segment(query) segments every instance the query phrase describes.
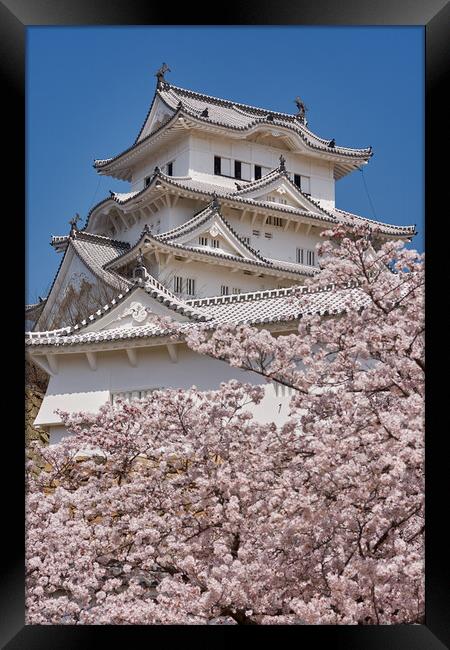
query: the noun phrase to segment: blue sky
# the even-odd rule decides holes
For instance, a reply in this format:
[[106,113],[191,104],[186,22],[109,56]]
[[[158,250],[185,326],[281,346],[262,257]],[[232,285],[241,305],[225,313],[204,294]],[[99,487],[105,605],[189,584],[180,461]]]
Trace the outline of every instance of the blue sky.
[[45,297],[61,259],[49,244],[51,235],[68,234],[68,221],[77,211],[84,220],[90,208],[108,195],[108,190],[127,192],[130,184],[97,175],[92,167],[93,159],[112,157],[133,143],[143,123],[156,87],[154,74],[164,60],[172,69],[165,77],[174,84],[216,96],[283,112],[295,112],[294,98],[299,95],[308,106],[308,127],[323,138],[335,138],[337,144],[353,147],[373,146],[374,154],[363,173],[356,171],[336,183],[336,207],[393,224],[417,224],[419,233],[411,246],[424,251],[424,31],[422,27],[247,27],[133,26],[127,27],[29,27],[27,33],[26,131],[27,135],[26,302],[36,302],[38,295]]

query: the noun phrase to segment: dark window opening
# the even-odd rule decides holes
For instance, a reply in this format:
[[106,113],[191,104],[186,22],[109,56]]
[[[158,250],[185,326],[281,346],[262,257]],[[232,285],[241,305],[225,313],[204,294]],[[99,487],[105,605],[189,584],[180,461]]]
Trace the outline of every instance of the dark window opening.
[[221,173],[221,158],[218,156],[214,156],[214,174],[216,175],[220,175]]
[[262,178],[262,170],[261,166],[257,165],[255,165],[254,177],[256,181]]
[[146,187],[150,184],[150,180],[151,178],[152,177],[148,176],[144,178],[145,187]]
[[234,174],[235,178],[240,179],[241,179],[241,162],[239,161],[235,161],[234,164]]
[[294,183],[297,187],[301,188],[301,178],[299,174],[294,174]]
[[173,176],[173,162],[169,162],[167,165],[167,175],[169,176]]

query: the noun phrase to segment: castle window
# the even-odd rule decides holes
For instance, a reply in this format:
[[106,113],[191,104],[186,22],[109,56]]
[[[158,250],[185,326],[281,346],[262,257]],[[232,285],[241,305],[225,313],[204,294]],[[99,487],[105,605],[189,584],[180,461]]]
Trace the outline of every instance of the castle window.
[[211,242],[212,247],[217,248],[219,247],[219,240],[217,239],[212,239]]
[[219,156],[214,156],[214,174],[217,175],[227,176],[231,177],[231,160],[227,158],[223,158]]
[[166,166],[167,174],[169,176],[173,176],[173,161],[169,162],[168,162]]
[[182,293],[183,287],[183,278],[179,276],[174,276],[174,292],[177,293]]
[[195,294],[195,279],[190,278],[186,278],[186,291],[187,295],[192,296],[196,295]]
[[252,232],[253,236],[258,237],[260,236],[260,231],[258,230],[253,230]]
[[241,293],[241,289],[239,288],[233,288],[232,291],[233,294],[239,294]]
[[147,187],[150,183],[151,178],[152,177],[148,176],[144,178],[144,186]]
[[250,180],[251,178],[251,166],[249,163],[241,162],[241,178],[244,180]]
[[305,176],[297,174],[294,174],[294,184],[298,186],[301,190],[304,193],[310,195],[310,177]]
[[265,238],[270,239],[273,237],[272,233],[265,232]]
[[261,179],[262,175],[262,170],[260,165],[255,165],[254,170],[254,179],[257,180]]
[[228,295],[229,293],[229,287],[225,285],[221,285],[221,295]]
[[315,266],[315,251],[310,249],[297,248],[297,263],[302,264],[306,264],[310,266]]
[[235,178],[240,179],[241,179],[241,162],[236,160],[234,163],[234,174]]
[[208,244],[208,238],[206,237],[199,237],[199,244],[203,246],[207,246]]

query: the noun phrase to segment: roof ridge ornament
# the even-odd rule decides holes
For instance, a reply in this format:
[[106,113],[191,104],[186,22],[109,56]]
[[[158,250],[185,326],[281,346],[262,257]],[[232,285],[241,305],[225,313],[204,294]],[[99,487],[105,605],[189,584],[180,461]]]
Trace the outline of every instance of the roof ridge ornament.
[[148,273],[146,268],[144,264],[144,259],[142,251],[142,248],[139,248],[139,251],[136,262],[137,262],[135,267],[133,270],[133,279],[137,281],[144,281],[148,278]]
[[217,194],[215,193],[217,192],[213,192],[212,197],[212,199],[211,208],[215,209],[219,209],[220,206]]
[[74,217],[67,223],[69,223],[71,227],[70,234],[74,233],[73,232],[78,230],[77,224],[81,219],[79,213],[76,213]]
[[298,112],[296,116],[298,120],[302,123],[306,125],[307,124],[306,117],[306,112],[309,110],[299,96],[297,96],[294,101],[294,102],[297,106]]
[[157,78],[157,89],[162,89],[165,83],[167,83],[164,77],[164,74],[171,71],[169,67],[164,61],[162,65],[159,69],[155,74]]

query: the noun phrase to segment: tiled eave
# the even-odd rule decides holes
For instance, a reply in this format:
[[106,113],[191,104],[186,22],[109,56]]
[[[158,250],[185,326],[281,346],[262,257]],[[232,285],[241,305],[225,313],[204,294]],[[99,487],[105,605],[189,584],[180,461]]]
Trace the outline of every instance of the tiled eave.
[[182,256],[189,257],[197,261],[234,267],[238,265],[244,270],[249,270],[254,271],[258,269],[266,275],[295,279],[299,277],[314,276],[319,270],[299,265],[299,270],[297,271],[283,267],[282,262],[278,265],[273,265],[263,261],[240,258],[236,256],[223,253],[202,250],[174,243],[165,242],[145,231],[143,235],[135,245],[128,251],[105,265],[105,269],[120,268],[137,258],[140,247],[149,250],[155,249],[161,252]]
[[176,243],[176,239],[193,232],[209,221],[216,217],[229,233],[249,255],[251,259],[258,259],[266,264],[266,259],[259,253],[247,244],[223,216],[218,209],[211,206],[207,206],[191,219],[177,227],[158,235],[158,239],[170,243]]
[[[300,287],[255,292],[230,296],[220,296],[186,301],[184,305],[207,312],[214,319],[203,325],[208,329],[213,329],[221,323],[247,324],[276,331],[294,331],[300,318],[307,314],[317,314],[323,316],[337,315],[345,310],[347,305],[362,307],[370,302],[368,297],[360,291],[354,282],[350,282],[344,287],[337,288],[332,285],[318,288]],[[69,328],[48,332],[30,333],[25,337],[28,351],[36,354],[75,352],[83,352],[87,346],[91,351],[102,350],[122,349],[126,347],[140,347],[165,344],[175,342],[170,331],[152,324],[142,326],[77,333],[68,332]],[[181,329],[187,331],[194,323],[183,323]],[[277,314],[272,306],[281,301]],[[238,311],[233,309],[234,305],[238,305]],[[292,302],[296,297],[300,302]]]

